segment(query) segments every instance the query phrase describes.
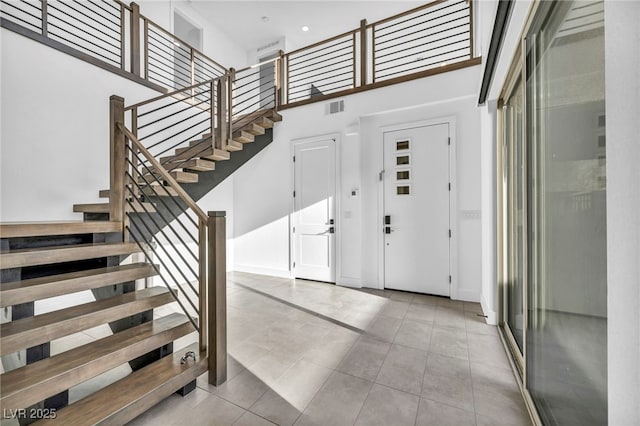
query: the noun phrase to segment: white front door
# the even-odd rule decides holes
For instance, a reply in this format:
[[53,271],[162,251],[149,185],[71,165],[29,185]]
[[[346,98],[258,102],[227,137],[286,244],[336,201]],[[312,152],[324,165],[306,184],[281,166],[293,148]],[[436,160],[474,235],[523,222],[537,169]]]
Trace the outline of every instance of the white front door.
[[332,138],[311,142],[298,143],[294,145],[294,218],[293,222],[294,248],[294,277],[329,282],[335,282],[334,258],[335,254],[335,180],[335,142]]
[[394,289],[446,296],[450,295],[449,245],[450,241],[449,226],[450,207],[449,202],[449,128],[447,123],[384,133],[384,223],[382,229],[384,233],[384,287]]

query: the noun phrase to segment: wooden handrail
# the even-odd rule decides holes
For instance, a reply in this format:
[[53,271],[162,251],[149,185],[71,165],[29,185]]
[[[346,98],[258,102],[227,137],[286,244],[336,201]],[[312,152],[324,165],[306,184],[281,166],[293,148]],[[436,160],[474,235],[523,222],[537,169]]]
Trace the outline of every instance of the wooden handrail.
[[119,130],[124,133],[127,138],[131,141],[134,146],[150,163],[154,169],[155,172],[161,176],[163,180],[167,182],[172,189],[174,189],[180,198],[186,203],[189,208],[193,210],[200,220],[207,220],[208,216],[186,192],[181,186],[165,169],[155,157],[151,154],[131,131],[122,123],[117,122],[116,125]]
[[213,82],[221,79],[221,76],[216,78],[199,83],[164,94],[129,106],[125,107],[124,111],[129,111],[135,108],[139,108],[140,107],[157,101],[169,97],[174,97],[178,94],[189,91],[192,89],[200,86],[209,85]]

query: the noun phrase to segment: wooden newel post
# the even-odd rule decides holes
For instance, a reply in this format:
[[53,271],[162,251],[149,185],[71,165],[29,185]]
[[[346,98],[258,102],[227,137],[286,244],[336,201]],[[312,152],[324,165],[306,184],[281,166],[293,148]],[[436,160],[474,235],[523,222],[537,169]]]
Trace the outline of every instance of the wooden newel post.
[[110,96],[110,190],[109,194],[110,208],[110,220],[113,221],[123,222],[124,216],[124,193],[125,171],[125,135],[118,127],[119,123],[124,125],[124,98],[115,95]]
[[226,211],[217,211],[208,213],[208,239],[209,243],[208,258],[208,287],[207,291],[208,307],[208,347],[209,383],[216,386],[225,382],[227,378],[227,333],[226,308]]
[[284,72],[284,51],[280,49],[279,53],[279,57],[276,62],[276,110],[283,104],[283,97],[284,77],[285,79]]
[[140,67],[140,17],[140,10],[139,5],[134,2],[130,4],[131,9],[130,20],[130,49],[131,60],[130,65],[132,73],[137,76],[141,76]]
[[227,132],[228,138],[231,138],[233,133],[232,125],[233,115],[233,96],[234,86],[236,78],[236,71],[233,67],[229,69],[229,75],[227,83],[227,110],[228,114],[227,121]]

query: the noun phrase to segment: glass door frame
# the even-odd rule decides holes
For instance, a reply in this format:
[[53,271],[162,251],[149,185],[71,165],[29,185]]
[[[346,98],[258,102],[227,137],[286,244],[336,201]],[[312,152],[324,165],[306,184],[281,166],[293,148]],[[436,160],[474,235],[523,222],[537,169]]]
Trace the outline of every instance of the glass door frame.
[[[497,106],[496,147],[496,213],[497,280],[499,304],[499,311],[498,328],[499,334],[507,351],[524,400],[532,420],[536,426],[542,425],[537,409],[528,389],[526,360],[527,355],[528,303],[528,244],[523,244],[523,283],[522,287],[523,329],[523,347],[521,353],[514,336],[506,322],[506,288],[508,277],[507,268],[511,259],[507,249],[508,230],[507,225],[508,203],[506,199],[507,187],[505,168],[508,160],[505,156],[505,103],[515,92],[516,84],[520,78],[522,94],[522,120],[521,135],[523,142],[523,156],[528,157],[529,147],[526,135],[526,131],[528,126],[526,109],[527,101],[526,78],[527,48],[526,37],[544,0],[534,0],[531,5],[524,25],[518,38],[519,42],[513,58],[499,97]],[[528,161],[523,161],[523,169],[522,202],[525,215],[523,224],[523,236],[528,237],[530,218],[528,212]]]

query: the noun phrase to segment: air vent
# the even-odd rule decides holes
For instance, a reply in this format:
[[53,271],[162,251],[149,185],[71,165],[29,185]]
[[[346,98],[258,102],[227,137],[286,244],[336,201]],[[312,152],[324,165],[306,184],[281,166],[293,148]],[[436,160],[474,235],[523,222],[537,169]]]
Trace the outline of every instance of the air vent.
[[344,111],[344,100],[342,100],[338,101],[332,102],[328,104],[328,114],[334,114],[339,113]]

